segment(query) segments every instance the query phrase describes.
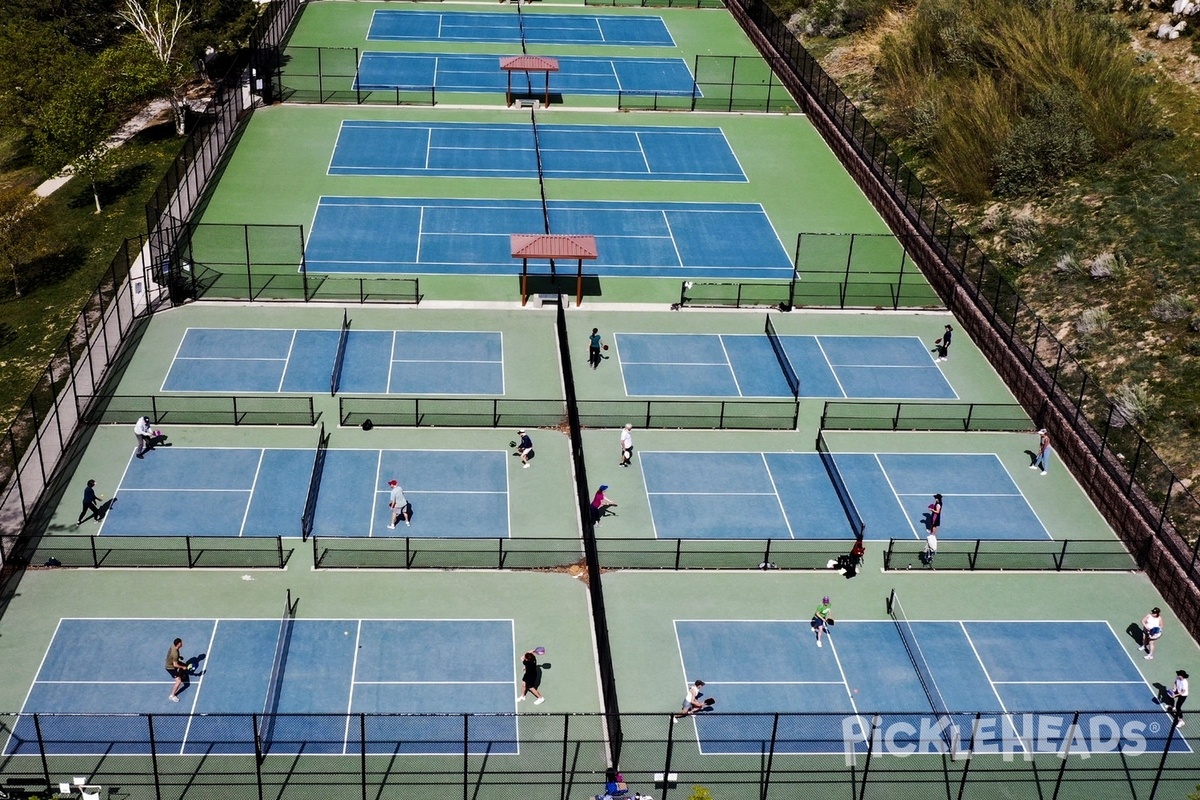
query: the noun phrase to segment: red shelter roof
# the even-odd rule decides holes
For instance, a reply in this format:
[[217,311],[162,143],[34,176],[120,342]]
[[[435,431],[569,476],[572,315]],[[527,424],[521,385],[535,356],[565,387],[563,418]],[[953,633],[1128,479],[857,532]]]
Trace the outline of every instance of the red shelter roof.
[[558,58],[529,55],[520,56],[509,56],[500,58],[500,69],[508,71],[547,72],[559,72]]
[[554,259],[596,259],[598,254],[595,236],[589,235],[528,234],[510,234],[511,254],[513,258]]

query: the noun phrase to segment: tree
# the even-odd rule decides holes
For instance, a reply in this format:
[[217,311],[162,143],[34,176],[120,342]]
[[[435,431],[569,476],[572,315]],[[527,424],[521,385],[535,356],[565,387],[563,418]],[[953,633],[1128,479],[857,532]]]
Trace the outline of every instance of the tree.
[[186,117],[186,92],[189,81],[190,61],[181,59],[178,49],[179,39],[192,17],[192,11],[183,9],[183,0],[144,0],[125,0],[124,7],[118,12],[120,17],[131,25],[149,49],[150,62],[141,64],[144,78],[156,84],[170,102],[174,113],[176,134],[182,135],[185,131]]
[[38,233],[42,227],[40,199],[25,186],[8,186],[0,191],[0,259],[11,272],[16,296],[21,297],[20,268],[26,263],[35,246]]
[[108,145],[108,139],[115,127],[115,119],[105,101],[105,97],[92,82],[87,80],[64,85],[58,93],[40,109],[34,121],[34,155],[39,164],[51,174],[67,166],[77,175],[90,182],[97,214],[102,212],[98,184],[115,158],[115,153]]
[[0,62],[5,66],[0,71],[0,124],[17,129],[30,126],[40,107],[50,100],[63,84],[87,73],[91,67],[92,57],[74,45],[47,23],[31,20],[10,19],[0,23]]

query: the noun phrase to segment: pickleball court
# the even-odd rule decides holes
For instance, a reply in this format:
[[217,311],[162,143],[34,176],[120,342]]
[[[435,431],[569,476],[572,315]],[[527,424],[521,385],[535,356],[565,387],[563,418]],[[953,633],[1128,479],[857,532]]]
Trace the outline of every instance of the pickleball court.
[[[472,714],[469,752],[512,756],[519,752],[516,713],[517,656],[512,619],[285,619],[176,618],[132,619],[96,618],[61,620],[5,747],[5,755],[38,754],[40,740],[50,755],[144,755],[151,752],[151,734],[144,714],[154,714],[153,743],[157,755],[253,755],[256,732],[268,754],[354,755],[363,751],[359,725],[347,725],[346,714],[368,713],[366,753],[399,755],[463,754],[464,736],[461,718],[416,717],[411,714]],[[176,636],[184,640],[182,654],[196,670],[176,703],[167,701],[173,681],[163,668],[166,649]],[[103,715],[104,732],[87,730],[75,716],[53,716],[62,713]]]
[[[832,754],[863,753],[874,721],[891,752],[911,747],[914,754],[973,749],[979,752],[1056,753],[1070,740],[1072,753],[1108,752],[1145,746],[1151,751],[1162,750],[1172,720],[1155,701],[1157,691],[1146,682],[1108,622],[1041,620],[921,620],[904,614],[897,601],[895,621],[839,619],[818,648],[808,618],[771,620],[676,620],[675,630],[685,675],[706,681],[705,694],[716,699],[715,712],[691,716],[676,726],[675,736],[695,737],[703,754],[759,754],[763,742],[775,741],[774,753]],[[1183,737],[1174,737],[1172,751],[1191,751]],[[1078,729],[1072,729],[1073,715],[1067,709],[1081,711]]]

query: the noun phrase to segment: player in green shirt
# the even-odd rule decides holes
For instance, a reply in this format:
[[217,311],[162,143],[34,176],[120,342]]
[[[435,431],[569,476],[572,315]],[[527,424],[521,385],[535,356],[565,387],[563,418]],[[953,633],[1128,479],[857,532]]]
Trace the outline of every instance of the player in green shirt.
[[811,625],[815,633],[817,646],[823,647],[821,639],[823,633],[827,631],[827,623],[831,621],[831,606],[830,599],[827,595],[822,600],[813,615]]

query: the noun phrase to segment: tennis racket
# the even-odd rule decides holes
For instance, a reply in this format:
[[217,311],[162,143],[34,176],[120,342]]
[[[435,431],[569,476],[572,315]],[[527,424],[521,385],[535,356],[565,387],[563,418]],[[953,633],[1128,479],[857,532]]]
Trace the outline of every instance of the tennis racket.
[[515,441],[510,441],[509,443],[509,447],[515,447],[517,446],[517,442]]
[[826,625],[829,627],[833,627],[835,624],[835,620],[832,618],[827,618],[826,621]]

